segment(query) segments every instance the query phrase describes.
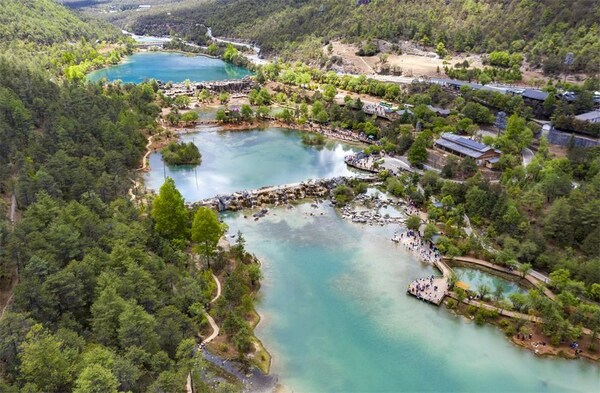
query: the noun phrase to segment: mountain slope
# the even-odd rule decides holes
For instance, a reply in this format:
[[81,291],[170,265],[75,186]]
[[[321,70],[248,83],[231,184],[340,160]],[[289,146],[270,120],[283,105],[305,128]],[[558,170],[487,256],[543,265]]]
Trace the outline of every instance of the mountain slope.
[[549,71],[557,71],[566,53],[573,52],[575,60],[569,71],[597,72],[600,65],[600,43],[598,23],[600,19],[600,4],[594,0],[572,0],[567,7],[562,0],[429,0],[425,1],[405,0],[374,0],[360,6],[356,0],[215,0],[186,10],[175,10],[169,15],[163,12],[141,16],[134,25],[135,30],[151,25],[166,25],[177,33],[190,23],[204,23],[212,27],[215,34],[241,37],[259,41],[266,51],[283,49],[291,41],[301,41],[313,34],[322,38],[343,38],[356,41],[371,38],[377,38],[393,41],[407,38],[433,47],[442,41],[448,49],[457,51],[488,52],[496,50],[523,51],[534,65],[546,65]]
[[15,40],[21,40],[46,45],[64,42],[77,41],[83,38],[90,40],[115,38],[121,33],[112,26],[95,21],[85,21],[81,19],[71,11],[52,0],[1,0],[0,5],[0,42],[7,42]]
[[[165,392],[180,391],[190,370],[198,325],[188,314],[189,306],[196,301],[206,304],[202,290],[213,285],[212,276],[205,280],[193,275],[182,262],[186,257],[180,249],[171,247],[169,241],[154,234],[152,221],[125,198],[147,140],[139,130],[153,128],[160,109],[155,103],[154,87],[148,84],[103,86],[78,82],[54,82],[55,76],[39,66],[38,60],[51,52],[53,60],[95,50],[95,40],[102,36],[97,24],[74,19],[74,14],[46,0],[19,2],[0,0],[2,23],[10,22],[12,27],[3,29],[0,48],[0,212],[4,212],[4,200],[16,199],[19,215],[14,227],[0,214],[0,284],[12,284],[1,276],[18,271],[18,282],[12,295],[12,302],[0,319],[0,392],[60,393],[69,392]],[[168,273],[171,277],[169,285],[164,285]],[[167,248],[176,254],[162,254]],[[181,294],[191,294],[188,302]]]

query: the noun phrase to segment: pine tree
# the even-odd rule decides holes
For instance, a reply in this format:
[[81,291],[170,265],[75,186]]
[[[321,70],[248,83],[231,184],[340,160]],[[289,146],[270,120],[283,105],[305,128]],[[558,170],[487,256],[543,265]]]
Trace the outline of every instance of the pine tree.
[[167,178],[165,182],[161,187],[158,195],[154,201],[152,209],[152,216],[155,221],[155,230],[162,236],[168,239],[185,239],[187,229],[188,217],[188,213],[185,207],[184,200],[182,196],[176,188],[173,178]]
[[199,250],[204,252],[210,268],[209,259],[223,233],[223,227],[219,221],[215,212],[209,208],[205,207],[201,207],[197,211],[194,217],[192,228],[192,241],[196,243]]

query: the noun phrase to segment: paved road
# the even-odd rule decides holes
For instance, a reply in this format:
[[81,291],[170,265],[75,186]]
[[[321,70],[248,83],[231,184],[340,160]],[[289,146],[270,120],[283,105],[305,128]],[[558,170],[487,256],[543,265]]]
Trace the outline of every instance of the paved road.
[[253,55],[245,55],[252,63],[259,65],[264,65],[270,63],[270,60],[260,58],[260,47],[256,45],[241,42],[230,40],[223,38],[218,38],[213,36],[211,28],[207,26],[207,35],[209,38],[218,42],[235,45],[236,46],[241,46],[249,49],[253,51]]
[[534,156],[534,155],[533,151],[528,148],[524,148],[521,153],[522,155],[522,159],[523,165],[524,167],[528,166],[531,162]]
[[393,157],[385,156],[383,164],[381,166],[386,169],[394,171],[394,172],[407,171],[413,172],[414,170],[404,157]]
[[[412,77],[389,75],[382,75],[373,73],[368,75],[364,74],[339,73],[339,75],[349,75],[354,76],[363,75],[376,80],[387,82],[392,82],[402,84],[410,84],[416,81],[444,85],[451,83],[457,83],[467,85],[474,89],[482,89],[506,94],[522,87],[494,83],[483,85],[472,82],[459,81],[447,78]],[[270,60],[260,58],[260,47],[254,44],[250,44],[222,38],[213,37],[211,28],[207,26],[207,36],[215,41],[225,43],[230,43],[238,46],[242,46],[251,49],[255,54],[247,56],[253,63],[262,65],[270,63]],[[361,59],[371,70],[372,68],[362,58]]]

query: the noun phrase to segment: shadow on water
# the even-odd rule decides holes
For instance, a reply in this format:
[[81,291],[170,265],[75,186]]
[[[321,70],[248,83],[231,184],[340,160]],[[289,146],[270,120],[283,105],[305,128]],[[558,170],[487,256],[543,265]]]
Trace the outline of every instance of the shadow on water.
[[204,349],[202,352],[205,360],[210,363],[220,368],[233,376],[244,384],[244,392],[260,393],[267,392],[273,392],[278,384],[278,377],[274,375],[265,374],[255,366],[246,366],[234,360],[229,360],[213,354]]

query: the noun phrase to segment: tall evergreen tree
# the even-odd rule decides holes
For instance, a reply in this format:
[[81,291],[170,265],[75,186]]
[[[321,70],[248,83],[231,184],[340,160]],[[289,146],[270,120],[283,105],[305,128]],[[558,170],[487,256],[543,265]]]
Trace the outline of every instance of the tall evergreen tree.
[[219,221],[216,213],[212,209],[205,207],[199,208],[194,217],[192,228],[192,241],[198,244],[198,249],[204,253],[208,262],[212,252],[214,251],[220,238],[223,234],[223,226]]
[[177,189],[172,178],[167,178],[165,182],[161,187],[158,195],[153,203],[152,212],[152,216],[155,221],[155,230],[162,236],[168,239],[184,239],[186,234],[188,219],[188,213],[185,207],[184,200],[182,196]]

